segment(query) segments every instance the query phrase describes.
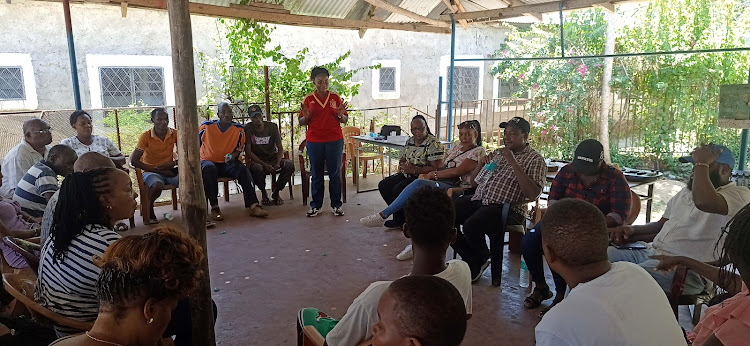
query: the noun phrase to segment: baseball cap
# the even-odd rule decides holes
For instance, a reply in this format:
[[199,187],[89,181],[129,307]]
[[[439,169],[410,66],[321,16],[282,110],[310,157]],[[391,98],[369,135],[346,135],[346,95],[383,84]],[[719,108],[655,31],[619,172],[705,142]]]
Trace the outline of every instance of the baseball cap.
[[501,128],[506,128],[507,126],[511,126],[515,127],[519,129],[523,132],[527,134],[530,133],[530,124],[524,119],[520,117],[514,117],[505,122],[501,122],[499,126]]
[[574,158],[571,164],[574,171],[583,175],[590,176],[595,175],[599,169],[604,158],[603,145],[598,141],[594,139],[587,139],[578,144],[574,154]]
[[253,104],[248,107],[248,115],[251,117],[253,117],[257,115],[261,115],[263,114],[262,110],[260,106],[256,104]]
[[[716,161],[720,164],[724,164],[728,165],[733,169],[735,165],[735,159],[733,154],[730,149],[723,145],[713,144],[713,151],[716,152],[719,150],[723,150],[719,156]],[[691,156],[684,156],[679,158],[679,161],[683,163],[692,163],[694,162]]]

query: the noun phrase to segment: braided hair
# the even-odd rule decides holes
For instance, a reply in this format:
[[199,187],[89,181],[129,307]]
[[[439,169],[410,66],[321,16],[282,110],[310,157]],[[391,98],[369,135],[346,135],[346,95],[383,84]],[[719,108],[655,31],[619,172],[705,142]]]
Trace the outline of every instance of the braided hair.
[[736,285],[737,276],[734,272],[737,263],[747,266],[750,265],[750,234],[750,203],[744,207],[721,229],[722,233],[715,246],[715,250],[719,255],[719,268],[732,263],[732,270],[720,270],[717,284],[721,287],[732,287]]
[[94,224],[110,228],[112,227],[108,214],[108,210],[101,204],[99,197],[112,191],[112,176],[116,168],[100,168],[84,172],[75,172],[66,176],[63,182],[59,193],[58,202],[55,209],[51,231],[51,238],[54,242],[54,259],[60,262],[64,259],[69,246],[75,237],[83,233],[85,225]]

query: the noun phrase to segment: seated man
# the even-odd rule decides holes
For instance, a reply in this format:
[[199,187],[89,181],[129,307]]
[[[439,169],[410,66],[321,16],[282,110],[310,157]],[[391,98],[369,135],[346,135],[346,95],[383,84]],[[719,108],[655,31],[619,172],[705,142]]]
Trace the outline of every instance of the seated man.
[[[253,104],[247,109],[251,122],[246,124],[244,128],[247,137],[245,150],[247,159],[251,161],[249,168],[254,181],[262,195],[261,204],[266,205],[280,205],[284,202],[280,197],[280,193],[288,182],[291,184],[291,177],[294,173],[295,168],[292,161],[284,158],[284,151],[278,126],[272,122],[263,120],[263,114],[259,105]],[[276,181],[272,185],[271,201],[268,197],[265,187],[265,175],[277,172]]]
[[211,218],[216,221],[223,221],[223,216],[218,204],[218,177],[227,177],[237,179],[242,189],[245,207],[249,209],[249,215],[256,217],[265,217],[270,214],[261,208],[256,195],[252,177],[247,167],[238,161],[238,157],[245,146],[245,135],[242,125],[232,121],[233,113],[230,105],[223,101],[217,108],[219,120],[203,122],[199,129],[201,166],[204,189],[211,208]]
[[543,219],[542,241],[544,254],[551,269],[560,274],[571,288],[569,296],[546,313],[535,329],[536,345],[685,345],[685,339],[665,295],[645,270],[631,263],[610,263],[607,257],[609,240],[605,218],[601,211],[590,203],[577,199],[565,198],[550,206]]
[[[619,170],[606,164],[604,160],[604,149],[601,143],[594,139],[588,139],[581,142],[576,149],[572,163],[561,168],[553,181],[549,194],[548,205],[552,205],[557,201],[564,198],[574,198],[583,200],[593,204],[603,213],[608,227],[620,227],[630,214],[631,204],[631,192],[623,173]],[[543,301],[552,297],[552,293],[545,281],[541,240],[542,223],[540,222],[522,238],[522,253],[532,278],[536,284],[533,293],[525,299],[524,306],[530,309],[538,307]],[[564,298],[567,286],[563,278],[556,272],[552,271],[556,292],[552,307]]]
[[150,224],[155,224],[159,222],[155,214],[153,207],[154,202],[159,198],[165,185],[179,186],[179,181],[177,171],[177,162],[174,157],[177,140],[177,131],[169,127],[169,116],[164,108],[154,108],[150,115],[153,128],[141,134],[135,149],[131,155],[131,161],[133,166],[144,171],[143,176],[144,184],[149,188],[149,196]]
[[48,156],[48,146],[52,141],[51,128],[44,120],[38,119],[31,119],[23,122],[23,127],[24,139],[17,145],[8,152],[2,161],[2,165],[0,169],[2,174],[2,184],[0,187],[0,197],[11,198],[18,183],[30,168],[37,163]]
[[378,309],[379,322],[373,326],[373,346],[388,345],[432,345],[459,346],[465,334],[467,325],[465,308],[461,295],[455,287],[445,280],[434,276],[407,276],[393,282],[382,296],[379,302]]
[[[654,255],[665,255],[688,256],[703,262],[711,262],[719,260],[715,248],[720,239],[722,232],[721,228],[743,207],[750,202],[750,190],[729,181],[735,162],[732,152],[726,146],[709,144],[695,149],[690,156],[682,157],[680,161],[694,163],[693,172],[687,186],[670,199],[663,215],[659,221],[637,226],[624,226],[611,229],[611,238],[614,243],[621,244],[638,241],[654,242],[651,246],[636,249],[609,247],[608,252],[611,262],[626,261],[639,264],[653,276],[665,292],[670,292],[675,272],[654,271],[659,261],[648,257]],[[698,294],[704,290],[705,282],[701,276],[693,271],[688,271],[683,292],[686,295]]]
[[[80,156],[75,162],[73,166],[73,172],[84,172],[100,168],[116,168],[114,162],[108,157],[98,153],[99,152],[87,152]],[[49,237],[52,226],[55,210],[59,196],[59,190],[56,190],[49,200],[45,209],[41,225],[40,245],[43,245]]]
[[[413,265],[410,275],[432,275],[447,280],[457,288],[463,298],[467,316],[472,314],[471,304],[472,292],[469,267],[462,260],[445,261],[447,247],[456,240],[456,232],[453,226],[455,212],[450,198],[441,189],[425,187],[412,195],[404,209],[406,218],[404,232],[411,236],[414,254]],[[313,308],[307,308],[300,310],[298,318],[298,346],[302,341],[301,334],[304,326],[313,325],[326,340],[326,345],[355,345],[372,338],[372,325],[378,321],[378,302],[392,281],[379,281],[372,284],[354,300],[341,320],[336,320]]]
[[502,211],[504,203],[513,203],[507,224],[521,224],[525,219],[525,208],[524,201],[534,200],[540,193],[546,178],[547,168],[543,157],[529,146],[528,139],[530,125],[524,118],[515,117],[506,122],[502,122],[499,127],[504,129],[503,142],[505,146],[488,157],[491,162],[486,165],[477,165],[474,183],[476,190],[474,195],[464,195],[455,199],[456,215],[456,228],[463,224],[463,233],[459,233],[457,241],[452,246],[471,269],[472,281],[478,280],[489,264],[490,252],[486,244],[485,235],[504,231],[497,229],[502,221]]
[[39,217],[43,216],[48,201],[59,188],[58,175],[64,176],[73,172],[73,166],[77,158],[77,154],[72,148],[60,144],[52,147],[49,151],[48,159],[40,161],[30,168],[18,184],[13,196],[13,200],[17,202],[21,207],[23,211],[34,217]]

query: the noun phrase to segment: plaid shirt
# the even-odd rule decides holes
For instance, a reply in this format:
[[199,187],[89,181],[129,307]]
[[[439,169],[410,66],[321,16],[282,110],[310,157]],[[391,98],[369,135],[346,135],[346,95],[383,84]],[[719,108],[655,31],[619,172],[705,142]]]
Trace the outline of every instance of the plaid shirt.
[[599,176],[588,189],[583,186],[577,175],[573,170],[569,164],[561,168],[553,181],[549,194],[549,200],[559,200],[565,198],[573,198],[583,200],[593,204],[601,210],[603,214],[612,218],[619,226],[629,217],[631,206],[631,192],[628,184],[622,172],[611,166],[607,166],[607,169],[602,170]]
[[[512,167],[508,164],[502,155],[496,155],[493,160],[497,167],[487,183],[478,186],[472,200],[481,200],[483,205],[510,203],[516,203],[528,200],[523,194]],[[537,183],[540,187],[544,185],[546,178],[547,167],[543,157],[528,145],[519,153],[514,153],[515,158],[519,165],[530,178]],[[523,204],[515,204],[511,210],[522,215],[527,214]]]

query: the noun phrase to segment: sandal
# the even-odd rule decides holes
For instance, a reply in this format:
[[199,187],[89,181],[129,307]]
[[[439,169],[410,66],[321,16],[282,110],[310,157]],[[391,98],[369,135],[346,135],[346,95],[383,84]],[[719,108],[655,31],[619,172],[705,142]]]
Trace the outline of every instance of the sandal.
[[272,200],[273,205],[279,206],[284,204],[284,200],[279,197]]
[[553,303],[549,306],[540,311],[539,316],[541,318],[556,305],[561,302],[559,301],[553,301]]
[[217,207],[211,209],[210,214],[211,219],[215,221],[223,221],[223,216],[219,208]]
[[122,222],[118,222],[114,227],[115,232],[124,232],[128,230],[129,230],[129,228],[126,224]]
[[158,224],[160,222],[157,218],[152,218],[145,224],[150,225]]
[[267,197],[263,197],[261,200],[261,204],[264,206],[268,206],[272,204],[271,200]]
[[[531,295],[527,296],[524,300],[523,305],[528,309],[534,309],[540,306],[543,301],[552,298],[553,294],[548,286],[544,291],[538,288],[534,289]],[[541,299],[535,298],[535,294],[540,295]]]
[[215,223],[209,220],[207,220],[206,223],[206,228],[211,228],[215,227]]

